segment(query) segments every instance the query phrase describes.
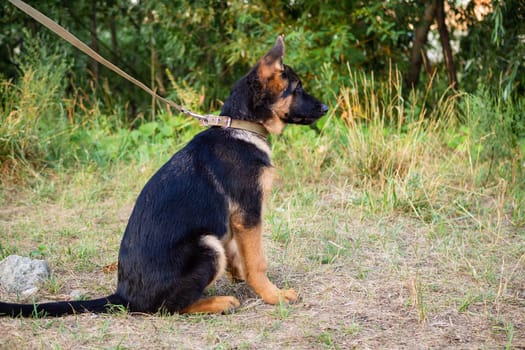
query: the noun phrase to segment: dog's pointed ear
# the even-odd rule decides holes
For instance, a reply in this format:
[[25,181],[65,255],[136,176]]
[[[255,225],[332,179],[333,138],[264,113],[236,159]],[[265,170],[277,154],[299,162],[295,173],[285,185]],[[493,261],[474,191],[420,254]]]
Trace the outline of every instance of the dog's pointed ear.
[[261,59],[259,69],[259,78],[262,80],[269,79],[277,73],[281,73],[284,69],[283,63],[283,59],[285,52],[284,35],[282,34],[278,36],[278,37],[272,49]]

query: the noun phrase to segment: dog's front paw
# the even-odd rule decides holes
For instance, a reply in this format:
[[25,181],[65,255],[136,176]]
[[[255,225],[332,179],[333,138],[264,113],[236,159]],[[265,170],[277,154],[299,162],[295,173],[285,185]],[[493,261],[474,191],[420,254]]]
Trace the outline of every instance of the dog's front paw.
[[276,288],[276,289],[270,292],[268,292],[262,295],[261,296],[266,303],[276,305],[274,304],[278,304],[282,302],[287,303],[291,303],[296,301],[298,297],[297,298],[297,293],[292,289],[284,290],[280,290]]
[[286,290],[281,290],[281,296],[280,296],[282,300],[283,301],[287,303],[292,303],[296,301],[298,297],[297,293],[293,289],[290,289]]

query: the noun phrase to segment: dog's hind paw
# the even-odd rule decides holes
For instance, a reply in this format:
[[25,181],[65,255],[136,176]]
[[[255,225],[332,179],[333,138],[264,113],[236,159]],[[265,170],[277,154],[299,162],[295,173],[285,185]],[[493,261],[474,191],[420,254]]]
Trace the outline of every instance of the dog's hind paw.
[[230,296],[218,296],[202,299],[182,310],[181,313],[227,313],[232,311],[236,308],[240,306],[240,302],[237,298]]
[[222,312],[226,312],[224,313],[230,312],[239,307],[240,303],[238,299],[234,297],[230,296],[225,296],[221,297],[217,297],[223,299],[218,303],[222,305]]

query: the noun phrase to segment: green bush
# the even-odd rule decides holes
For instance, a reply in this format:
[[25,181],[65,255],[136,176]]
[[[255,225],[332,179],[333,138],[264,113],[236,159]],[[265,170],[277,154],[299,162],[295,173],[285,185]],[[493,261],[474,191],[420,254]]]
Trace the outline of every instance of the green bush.
[[49,160],[57,160],[67,145],[63,144],[61,139],[67,134],[69,127],[65,116],[63,99],[64,95],[64,80],[68,67],[59,53],[55,51],[49,52],[47,46],[41,45],[39,40],[26,40],[25,55],[21,55],[18,64],[20,72],[20,78],[15,82],[3,80],[0,84],[0,94],[2,98],[0,102],[0,160],[1,164],[42,166]]

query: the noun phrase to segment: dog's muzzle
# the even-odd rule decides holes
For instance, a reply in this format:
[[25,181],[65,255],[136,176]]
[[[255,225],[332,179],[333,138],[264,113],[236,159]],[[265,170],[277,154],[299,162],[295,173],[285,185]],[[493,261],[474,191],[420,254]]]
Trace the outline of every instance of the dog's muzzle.
[[284,120],[286,123],[303,125],[307,125],[311,124],[326,114],[329,109],[328,105],[322,104],[321,104],[319,108],[311,115],[307,116],[294,116],[285,118]]

